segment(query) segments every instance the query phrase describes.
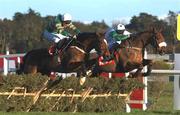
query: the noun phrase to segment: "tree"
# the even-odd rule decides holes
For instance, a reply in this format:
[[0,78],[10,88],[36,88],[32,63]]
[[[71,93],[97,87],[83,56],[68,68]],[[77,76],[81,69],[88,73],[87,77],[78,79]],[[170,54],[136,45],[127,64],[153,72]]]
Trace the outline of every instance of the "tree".
[[44,21],[38,12],[33,11],[35,10],[30,9],[29,8],[28,13],[23,14],[18,12],[18,14],[17,12],[13,18],[14,25],[13,36],[16,40],[17,41],[11,41],[12,44],[14,44],[14,48],[19,52],[26,52],[34,48],[38,48],[41,47],[41,43],[40,38],[43,31],[44,25]]
[[[41,35],[50,20],[51,20],[56,16],[51,16],[41,17],[40,13],[37,12],[30,8],[27,12],[27,13],[16,12],[14,15],[12,20],[5,19],[3,20],[0,19],[0,53],[4,53],[5,51],[6,46],[11,46],[9,47],[15,51],[13,53],[23,53],[33,49],[45,47],[49,47],[50,43],[45,40],[41,40]],[[162,28],[163,30],[163,34],[167,43],[168,43],[168,53],[172,53],[174,44],[175,42],[176,48],[176,52],[180,52],[180,46],[179,42],[175,40],[176,38],[176,19],[177,13],[170,11],[169,12],[167,18],[163,19],[164,20],[156,18],[158,17],[147,13],[141,13],[137,16],[133,16],[130,21],[130,23],[126,25],[127,29],[131,32],[133,33],[140,32],[150,29],[151,27]],[[88,24],[83,24],[85,23],[79,21],[73,22],[81,32],[90,32],[101,31],[105,32],[109,27],[105,22],[104,20],[100,21],[93,21],[92,23]],[[151,52],[152,48],[149,48]]]
[[1,32],[0,37],[0,53],[5,53],[7,47],[9,47],[9,41],[12,37],[12,33],[13,33],[11,28],[12,22],[12,21],[5,19],[4,20],[0,20],[0,34]]
[[149,14],[145,13],[140,13],[139,16],[133,16],[131,20],[130,19],[130,24],[126,26],[129,28],[133,31],[139,32],[150,29],[150,28],[155,26],[155,24],[158,20],[157,16],[153,16]]

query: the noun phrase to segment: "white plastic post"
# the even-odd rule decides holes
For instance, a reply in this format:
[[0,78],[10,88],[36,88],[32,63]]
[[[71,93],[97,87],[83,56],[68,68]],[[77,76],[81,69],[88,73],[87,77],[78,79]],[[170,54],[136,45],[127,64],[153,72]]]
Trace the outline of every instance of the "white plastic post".
[[[180,75],[176,74],[175,76],[174,74],[174,109],[176,110],[180,110]],[[180,70],[180,54],[175,54],[175,62],[174,60],[175,64],[175,68],[173,69],[178,70]]]
[[108,76],[111,80],[112,77],[112,74],[113,73],[109,72],[108,75]]
[[17,65],[18,63],[17,68],[20,69],[20,65],[21,61],[20,57],[17,57]]
[[[4,57],[3,59],[4,65],[4,75],[7,75],[8,73],[8,67],[9,69],[8,65],[9,66],[8,62],[8,58]],[[9,51],[7,49],[6,54],[7,55],[9,55]]]
[[19,65],[21,62],[21,61],[20,57],[17,57],[17,61]]
[[130,105],[127,103],[126,104],[126,113],[130,113],[131,111]]
[[[143,95],[144,99],[143,108],[141,108],[145,111],[147,108],[148,99],[147,92],[147,77],[143,77],[143,82],[145,86],[144,89],[143,93],[144,91]],[[144,59],[147,59],[147,51],[145,48],[144,55]],[[144,67],[144,72],[147,72],[147,66]]]
[[3,69],[4,67],[3,71],[5,72],[2,74],[7,75],[8,73],[8,62],[7,58],[3,58],[4,65]]

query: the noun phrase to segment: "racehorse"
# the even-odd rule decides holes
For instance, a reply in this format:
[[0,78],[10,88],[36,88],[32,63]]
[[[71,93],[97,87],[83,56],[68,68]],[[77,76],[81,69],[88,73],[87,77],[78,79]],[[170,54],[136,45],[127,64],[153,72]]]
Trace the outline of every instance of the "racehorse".
[[[33,74],[39,72],[46,75],[50,76],[51,72],[60,72],[64,73],[71,72],[77,72],[79,77],[81,75],[85,77],[87,76],[86,71],[87,70],[86,66],[86,62],[88,62],[89,54],[92,49],[95,49],[99,55],[104,56],[109,56],[110,54],[108,48],[107,42],[104,38],[104,34],[98,33],[82,33],[78,34],[77,39],[73,39],[69,41],[68,41],[67,45],[60,50],[60,56],[58,56],[50,55],[48,49],[39,49],[33,50],[29,52],[25,55],[23,59],[23,63],[21,64],[20,69],[16,72],[19,73],[23,73],[27,74],[29,73]],[[43,91],[50,88],[60,82],[58,81],[60,80],[49,80],[45,82],[43,87],[36,93],[33,99],[33,104],[35,104]],[[82,86],[85,81],[85,79],[80,79],[80,83]],[[58,62],[57,57],[61,57],[61,63]],[[90,66],[89,62],[87,65]]]
[[94,69],[92,77],[93,76],[97,76],[102,72],[124,72],[122,73],[133,71],[131,70],[137,69],[137,71],[133,74],[131,74],[131,77],[137,77],[140,75],[143,68],[143,67],[147,65],[148,67],[148,71],[143,75],[145,76],[150,75],[153,62],[153,61],[148,59],[144,59],[144,51],[146,47],[146,46],[150,44],[152,46],[158,51],[160,55],[163,55],[165,52],[166,45],[167,45],[161,32],[161,31],[162,30],[158,31],[154,28],[152,29],[147,31],[141,32],[131,36],[130,38],[125,40],[121,42],[121,44],[114,48],[112,52],[113,58],[109,64],[107,63],[102,63],[100,58],[99,62]]
[[[23,64],[22,62],[20,69],[16,72],[19,73],[26,73],[24,74],[33,73],[37,73],[39,72],[45,75],[47,75],[49,76],[52,71],[57,72],[67,73],[70,72],[76,72],[80,73],[77,75],[85,75],[86,73],[86,60],[88,60],[89,54],[89,52],[93,49],[95,49],[99,55],[110,55],[108,48],[107,43],[104,38],[104,35],[100,33],[92,32],[93,33],[87,32],[85,33],[80,33],[77,37],[77,39],[70,39],[68,42],[68,46],[64,46],[66,47],[61,51],[60,56],[59,55],[57,56],[51,55],[48,53],[48,49],[44,48],[42,49],[38,49],[32,50],[25,55],[23,59]],[[61,57],[61,64],[58,63],[57,58]]]

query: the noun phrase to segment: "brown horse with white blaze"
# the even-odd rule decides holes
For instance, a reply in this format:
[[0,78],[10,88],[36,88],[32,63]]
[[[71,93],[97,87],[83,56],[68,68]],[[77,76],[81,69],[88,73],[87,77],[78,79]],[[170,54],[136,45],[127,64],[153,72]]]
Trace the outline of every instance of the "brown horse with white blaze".
[[113,56],[114,57],[112,61],[116,62],[112,65],[114,66],[107,67],[110,65],[104,65],[100,66],[99,63],[95,68],[93,72],[93,75],[96,75],[104,71],[105,72],[129,72],[135,69],[137,69],[137,70],[133,75],[132,73],[132,77],[138,77],[140,74],[144,66],[148,65],[148,71],[145,73],[144,74],[145,76],[150,74],[152,65],[152,60],[146,59],[144,59],[144,51],[146,47],[146,46],[150,44],[152,46],[158,51],[160,55],[163,55],[165,53],[166,43],[162,34],[161,31],[157,31],[157,30],[153,28],[154,29],[138,33],[137,34],[132,36],[128,39],[121,42],[122,43],[111,52]]

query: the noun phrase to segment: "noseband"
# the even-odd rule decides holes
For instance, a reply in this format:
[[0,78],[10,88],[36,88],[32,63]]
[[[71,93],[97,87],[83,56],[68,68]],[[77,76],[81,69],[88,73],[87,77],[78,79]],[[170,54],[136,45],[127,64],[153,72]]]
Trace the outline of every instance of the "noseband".
[[154,35],[153,33],[152,42],[152,47],[153,45],[156,49],[157,51],[158,48],[165,47],[167,46],[166,42],[163,41],[163,42],[158,43],[157,37],[157,33],[155,33]]

